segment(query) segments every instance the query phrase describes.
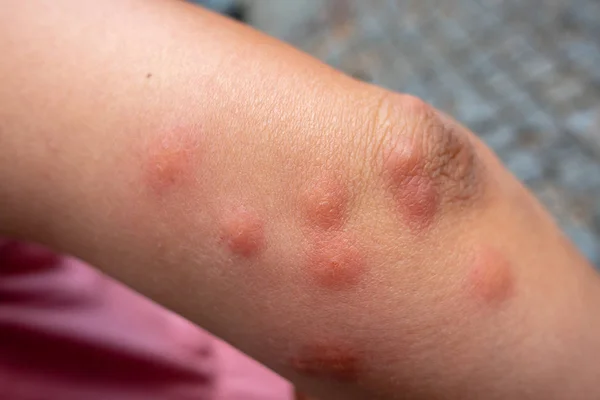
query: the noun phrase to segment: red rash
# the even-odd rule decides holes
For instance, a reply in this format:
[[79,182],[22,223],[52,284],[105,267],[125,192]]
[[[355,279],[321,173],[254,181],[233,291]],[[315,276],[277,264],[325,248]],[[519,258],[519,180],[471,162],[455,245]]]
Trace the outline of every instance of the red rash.
[[395,195],[400,208],[401,208],[409,226],[419,228],[427,227],[433,220],[437,211],[438,203],[437,193],[432,180],[423,176],[414,176],[398,183],[402,187]]
[[244,207],[239,207],[223,217],[222,226],[222,234],[221,239],[232,253],[247,258],[255,256],[261,252],[265,245],[265,239],[263,222],[256,213]]
[[311,279],[320,287],[331,290],[342,290],[354,287],[361,281],[365,271],[365,265],[363,256],[357,244],[348,234],[342,233],[326,233],[317,235],[314,245],[308,258],[308,271]]
[[439,206],[439,198],[434,180],[429,175],[423,162],[419,150],[412,144],[402,140],[396,147],[392,149],[384,165],[384,174],[387,179],[390,190],[404,219],[409,227],[417,229],[424,229],[433,222]]
[[510,298],[514,291],[515,282],[511,267],[507,259],[498,251],[494,249],[487,248],[482,250],[475,257],[475,261],[469,275],[467,282],[469,292],[474,298],[487,304],[500,304]]
[[349,196],[346,188],[334,179],[326,179],[316,183],[302,194],[302,204],[304,215],[306,219],[312,227],[327,230],[339,229],[344,224],[347,210]]
[[196,163],[198,160],[200,152],[198,133],[191,130],[180,128],[172,130],[161,136],[155,138],[150,141],[145,150],[144,177],[145,184],[154,193],[161,196],[193,183],[196,178]]
[[349,195],[347,188],[334,178],[327,178],[316,182],[300,196],[300,204],[304,219],[313,230],[309,235],[311,241],[307,259],[307,267],[308,279],[316,283],[319,287],[331,290],[343,290],[356,286],[364,275],[365,265],[363,256],[356,241],[349,233],[342,231],[347,218]]
[[335,345],[318,344],[302,348],[298,355],[291,359],[291,367],[299,374],[315,378],[328,379],[346,383],[355,382],[359,380],[361,372],[361,361],[356,353],[348,346],[333,344]]

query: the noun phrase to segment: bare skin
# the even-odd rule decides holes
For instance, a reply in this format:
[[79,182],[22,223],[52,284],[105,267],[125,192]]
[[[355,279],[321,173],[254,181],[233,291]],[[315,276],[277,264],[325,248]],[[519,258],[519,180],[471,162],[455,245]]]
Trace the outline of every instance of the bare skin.
[[13,1],[0,10],[0,233],[43,243],[80,257],[237,346],[317,397],[331,399],[590,399],[599,398],[600,290],[597,275],[555,226],[548,214],[472,133],[419,100],[360,83],[275,40],[183,2],[132,0]]

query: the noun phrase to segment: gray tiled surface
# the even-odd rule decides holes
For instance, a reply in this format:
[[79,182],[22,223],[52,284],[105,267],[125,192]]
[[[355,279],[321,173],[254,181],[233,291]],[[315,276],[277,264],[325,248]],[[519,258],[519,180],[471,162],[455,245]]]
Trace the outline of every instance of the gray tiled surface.
[[600,0],[241,0],[247,5],[251,24],[304,50],[347,73],[392,89],[417,95],[452,114],[476,132],[494,149],[513,172],[528,185],[549,208],[565,231],[588,257],[600,267]]

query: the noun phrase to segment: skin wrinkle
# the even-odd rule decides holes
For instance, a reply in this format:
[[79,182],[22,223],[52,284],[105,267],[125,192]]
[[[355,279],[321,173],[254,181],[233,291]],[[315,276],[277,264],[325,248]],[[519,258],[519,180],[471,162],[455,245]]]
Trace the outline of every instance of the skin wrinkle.
[[[422,102],[418,99],[415,99],[410,96],[384,92],[379,100],[376,120],[379,126],[379,130],[384,132],[377,135],[380,139],[377,141],[374,151],[376,161],[381,154],[381,165],[386,165],[390,156],[392,155],[392,151],[384,151],[384,149],[391,149],[399,147],[399,141],[404,141],[409,142],[414,139],[419,126],[415,125],[410,130],[408,122],[414,123],[416,121],[413,116],[409,122],[406,109],[410,107],[402,105],[408,101],[413,102]],[[386,117],[382,119],[380,115],[384,109]],[[380,170],[380,165],[375,165],[376,170]],[[395,107],[396,110],[392,111]]]
[[[376,140],[373,152],[375,156],[374,159],[377,160],[377,155],[382,154],[382,150],[391,133],[392,127],[388,113],[389,111],[388,101],[390,101],[390,94],[384,91],[380,96],[376,103],[372,126],[369,132],[373,132],[373,136],[375,137],[379,136],[379,140]],[[385,109],[386,116],[382,119],[381,115]],[[387,162],[385,155],[383,158],[383,166]],[[379,167],[375,164],[374,168],[375,170]],[[383,134],[379,133],[383,129]],[[378,135],[374,133],[378,132]]]

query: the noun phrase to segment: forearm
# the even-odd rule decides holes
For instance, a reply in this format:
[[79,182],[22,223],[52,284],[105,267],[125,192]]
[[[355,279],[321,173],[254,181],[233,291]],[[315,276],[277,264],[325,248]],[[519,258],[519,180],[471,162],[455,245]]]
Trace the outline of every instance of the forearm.
[[[8,234],[38,240],[77,255],[228,340],[291,379],[326,393],[353,397],[536,398],[594,398],[598,328],[594,308],[598,305],[596,277],[543,213],[475,138],[418,102],[356,82],[287,47],[250,30],[183,3],[108,0],[108,1],[17,2],[0,12],[2,62],[0,68],[0,224]],[[522,251],[524,241],[539,251]]]

